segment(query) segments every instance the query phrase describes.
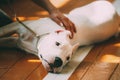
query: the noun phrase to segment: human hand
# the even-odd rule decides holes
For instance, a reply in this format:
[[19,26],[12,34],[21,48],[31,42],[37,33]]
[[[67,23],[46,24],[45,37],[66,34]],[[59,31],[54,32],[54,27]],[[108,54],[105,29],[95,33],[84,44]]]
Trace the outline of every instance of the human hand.
[[65,28],[65,29],[70,31],[71,33],[70,39],[71,38],[72,39],[74,35],[75,32],[76,34],[76,29],[74,24],[65,16],[58,10],[54,11],[53,10],[50,14],[50,18],[55,21],[58,25],[66,27]]

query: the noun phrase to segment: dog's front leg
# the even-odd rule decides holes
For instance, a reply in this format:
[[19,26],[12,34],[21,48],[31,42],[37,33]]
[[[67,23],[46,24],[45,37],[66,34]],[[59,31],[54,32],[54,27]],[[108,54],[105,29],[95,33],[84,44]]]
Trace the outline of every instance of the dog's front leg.
[[0,39],[2,37],[6,37],[7,35],[7,37],[13,34],[14,33],[16,33],[19,28],[19,26],[16,26],[19,24],[16,22],[14,23],[12,23],[8,25],[1,27],[0,28]]

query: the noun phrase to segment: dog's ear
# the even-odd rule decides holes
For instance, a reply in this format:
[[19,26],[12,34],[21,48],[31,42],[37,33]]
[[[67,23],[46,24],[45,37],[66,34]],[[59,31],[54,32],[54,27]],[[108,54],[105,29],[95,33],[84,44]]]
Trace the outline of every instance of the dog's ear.
[[56,30],[55,33],[60,34],[62,34],[69,37],[70,35],[71,37],[71,32],[67,30]]
[[74,44],[72,49],[73,55],[75,53],[78,48],[80,44],[79,43],[75,43],[77,44]]
[[64,35],[68,37],[71,36],[71,32],[67,30],[64,30],[63,32],[63,36]]
[[61,32],[65,31],[63,30],[56,30],[55,32],[58,34]]
[[71,32],[67,30],[66,29],[66,33],[69,38],[70,38],[71,34]]

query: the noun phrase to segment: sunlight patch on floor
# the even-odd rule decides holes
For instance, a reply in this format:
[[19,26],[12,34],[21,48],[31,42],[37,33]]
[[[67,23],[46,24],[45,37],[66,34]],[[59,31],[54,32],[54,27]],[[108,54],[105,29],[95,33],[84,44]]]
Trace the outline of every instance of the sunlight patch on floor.
[[35,15],[41,15],[45,16],[49,14],[48,13],[47,11],[40,11],[35,13],[37,14]]
[[31,59],[27,60],[28,62],[33,63],[37,63],[42,62],[40,60],[36,59]]
[[120,47],[120,43],[117,43],[113,45],[116,47]]
[[[56,8],[60,8],[67,4],[70,0],[50,0],[51,2]],[[42,16],[40,15],[45,16],[49,15],[47,11],[39,11],[34,14]]]
[[103,56],[100,61],[104,62],[113,63],[120,63],[120,57],[118,56],[107,54]]
[[[17,17],[20,18],[18,19],[22,21],[29,20],[33,20],[40,19],[40,17],[21,17],[23,16],[19,17],[21,16]],[[15,17],[13,20],[16,21]]]

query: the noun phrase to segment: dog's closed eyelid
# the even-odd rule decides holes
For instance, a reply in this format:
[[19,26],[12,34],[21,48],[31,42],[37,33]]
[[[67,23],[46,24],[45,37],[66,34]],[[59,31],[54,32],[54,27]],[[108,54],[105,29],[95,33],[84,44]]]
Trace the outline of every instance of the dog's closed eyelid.
[[60,43],[56,41],[56,43],[55,43],[58,47],[60,44]]
[[69,55],[66,59],[68,61],[70,59]]

